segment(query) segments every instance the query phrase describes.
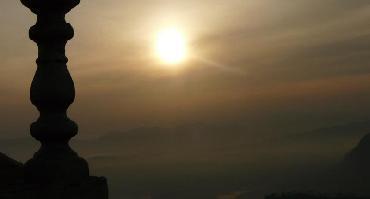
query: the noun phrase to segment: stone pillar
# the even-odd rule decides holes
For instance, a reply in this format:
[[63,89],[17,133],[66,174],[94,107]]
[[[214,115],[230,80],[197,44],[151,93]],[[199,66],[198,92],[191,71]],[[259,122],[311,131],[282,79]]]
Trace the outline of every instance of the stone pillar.
[[[87,162],[71,149],[68,143],[70,139],[76,135],[78,131],[78,127],[76,123],[67,117],[67,108],[73,103],[75,96],[75,92],[74,83],[67,68],[68,59],[65,55],[65,46],[68,40],[72,39],[74,35],[74,31],[71,25],[65,21],[65,16],[69,11],[80,3],[80,0],[21,0],[22,3],[37,15],[37,23],[31,27],[29,33],[30,39],[37,43],[38,49],[37,69],[30,90],[30,97],[32,104],[36,106],[40,113],[38,120],[32,124],[30,130],[33,137],[41,142],[41,148],[35,153],[34,157],[25,164],[25,183],[45,187],[56,184],[69,186],[72,184],[89,184],[89,186],[94,186],[86,182],[91,182],[92,177],[89,176],[89,170]],[[97,190],[106,190],[106,181],[102,177],[99,182],[95,177],[94,181],[101,187],[97,189],[91,188]],[[66,198],[74,198],[71,196],[66,196]]]

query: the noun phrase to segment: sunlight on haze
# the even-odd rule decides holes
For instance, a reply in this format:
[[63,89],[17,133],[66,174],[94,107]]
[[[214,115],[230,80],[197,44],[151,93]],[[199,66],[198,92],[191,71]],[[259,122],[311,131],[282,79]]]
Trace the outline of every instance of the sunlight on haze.
[[160,31],[157,35],[156,39],[155,50],[157,55],[161,61],[167,64],[175,65],[180,63],[184,61],[186,59],[187,49],[187,45],[186,40],[184,36],[180,31],[175,28],[168,28]]

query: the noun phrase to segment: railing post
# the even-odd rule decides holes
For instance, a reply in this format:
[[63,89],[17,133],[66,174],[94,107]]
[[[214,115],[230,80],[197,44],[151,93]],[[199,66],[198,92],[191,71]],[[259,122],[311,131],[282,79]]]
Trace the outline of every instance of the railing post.
[[30,90],[30,98],[32,103],[36,106],[40,113],[38,120],[32,124],[30,130],[33,137],[41,142],[41,148],[35,153],[34,157],[25,164],[25,181],[28,183],[45,185],[65,183],[69,184],[82,182],[90,179],[88,165],[86,161],[78,156],[69,146],[68,141],[78,133],[78,125],[67,117],[67,109],[73,102],[75,98],[75,91],[74,84],[67,67],[68,60],[65,54],[65,46],[68,40],[72,39],[74,35],[74,31],[71,25],[65,21],[65,16],[69,11],[80,3],[80,0],[21,0],[22,3],[37,15],[37,23],[31,27],[29,33],[30,39],[37,43],[38,49],[37,69]]

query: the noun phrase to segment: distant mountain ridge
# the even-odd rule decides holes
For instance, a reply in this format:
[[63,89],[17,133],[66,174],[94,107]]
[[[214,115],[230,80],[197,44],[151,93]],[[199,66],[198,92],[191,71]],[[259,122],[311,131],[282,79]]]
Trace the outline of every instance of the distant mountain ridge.
[[364,121],[360,121],[343,124],[336,125],[325,127],[315,129],[301,133],[292,134],[290,135],[291,137],[302,138],[315,138],[319,137],[323,138],[340,137],[361,137],[366,134],[370,132],[370,120],[366,120]]
[[348,123],[346,124],[333,126],[321,128],[305,133],[312,136],[319,136],[317,135],[326,136],[334,136],[332,135],[339,136],[361,136],[367,133],[370,133],[370,120],[366,120],[368,121],[363,121]]
[[[174,127],[144,127],[104,134],[100,137],[88,139],[74,138],[71,143],[78,152],[85,153],[84,155],[95,157],[98,154],[104,154],[115,155],[110,152],[132,151],[134,148],[139,151],[141,150],[152,151],[160,146],[165,152],[168,147],[185,150],[192,149],[200,151],[211,149],[220,152],[224,152],[229,149],[232,150],[239,150],[246,147],[259,147],[265,145],[269,146],[290,147],[293,145],[314,149],[318,146],[327,146],[329,149],[341,147],[343,152],[346,152],[355,145],[362,136],[370,132],[370,120],[362,121],[316,129],[304,132],[298,132],[294,134],[281,134],[271,135],[270,138],[263,135],[253,134],[253,129],[244,128],[243,126],[232,126],[227,125],[215,126],[199,123]],[[0,151],[9,154],[23,161],[27,160],[38,149],[39,144],[31,138],[24,137],[22,138],[0,139]]]

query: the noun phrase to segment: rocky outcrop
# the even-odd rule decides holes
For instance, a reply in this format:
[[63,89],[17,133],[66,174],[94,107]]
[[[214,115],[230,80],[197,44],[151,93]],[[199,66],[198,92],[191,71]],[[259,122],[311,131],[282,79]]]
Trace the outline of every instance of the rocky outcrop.
[[370,183],[370,134],[366,134],[360,141],[345,157],[341,168],[337,174],[336,177],[340,179],[334,183],[342,183],[342,190],[349,190],[350,192],[357,193],[364,195],[370,195],[370,189],[369,191]]
[[355,148],[349,153],[347,155],[345,158],[344,162],[346,166],[354,169],[362,175],[370,176],[370,134],[368,134],[363,137]]

